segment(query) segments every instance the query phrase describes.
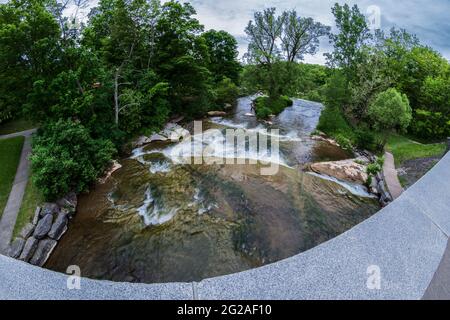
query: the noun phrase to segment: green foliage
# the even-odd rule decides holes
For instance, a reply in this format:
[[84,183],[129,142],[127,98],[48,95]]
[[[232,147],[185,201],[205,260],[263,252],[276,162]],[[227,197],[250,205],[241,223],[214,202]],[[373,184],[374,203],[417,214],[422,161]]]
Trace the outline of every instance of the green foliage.
[[450,136],[450,116],[445,115],[440,112],[434,112],[418,109],[414,111],[414,115],[412,123],[410,128],[410,132],[415,136],[422,139],[428,140],[432,140],[443,139]]
[[285,96],[281,96],[277,98],[265,97],[259,97],[254,100],[254,105],[256,114],[258,118],[265,119],[269,118],[270,115],[277,115],[282,112],[285,108],[293,105],[293,101],[289,98]]
[[71,191],[79,192],[86,191],[99,175],[103,173],[116,151],[113,145],[109,140],[93,139],[86,128],[78,122],[69,120],[60,120],[56,122],[49,123],[42,128],[33,140],[33,153],[31,157],[32,170],[33,174],[33,182],[41,191],[46,200],[53,200]]
[[237,60],[238,54],[238,44],[235,38],[227,32],[223,31],[210,30],[202,34],[202,39],[204,39],[208,51],[209,57],[208,69],[214,76],[215,82],[221,82],[223,78],[229,78],[234,84],[238,84],[241,67],[240,63]]
[[329,28],[309,18],[300,17],[295,10],[286,11],[279,15],[276,14],[276,8],[268,8],[261,12],[255,12],[253,20],[249,21],[245,31],[249,39],[248,50],[245,57],[250,64],[257,66],[251,70],[252,82],[256,83],[259,87],[271,97],[275,98],[283,94],[283,88],[292,82],[294,72],[295,62],[303,60],[305,54],[313,54],[317,52],[319,44],[319,38],[328,34]]
[[379,165],[379,163],[370,163],[367,167],[367,168],[366,172],[370,175],[374,176],[380,172],[382,171],[382,166]]
[[0,123],[21,114],[22,107],[25,103],[28,94],[33,82],[39,79],[51,79],[62,66],[58,58],[61,51],[58,45],[60,31],[55,19],[45,7],[45,1],[24,1],[14,0],[4,4],[0,4]]
[[436,77],[427,77],[422,85],[419,99],[422,106],[426,107],[427,110],[434,112],[439,112],[447,116],[450,116],[450,70],[447,74]]
[[220,106],[218,107],[223,107],[225,103],[232,104],[234,104],[239,95],[239,89],[236,85],[231,79],[227,78],[223,78],[222,81],[221,81],[217,84],[215,92],[216,96],[216,103]]
[[339,134],[346,136],[352,136],[353,129],[347,122],[340,109],[327,105],[322,111],[317,128],[319,130],[331,136],[335,136]]
[[355,74],[356,65],[363,61],[362,53],[359,49],[364,46],[370,38],[370,35],[365,16],[360,11],[357,5],[354,5],[351,9],[347,3],[342,6],[336,3],[332,9],[332,12],[335,18],[336,25],[339,32],[336,34],[330,34],[330,43],[334,46],[334,50],[331,54],[327,54],[328,64],[333,67],[338,67],[342,69],[347,76],[351,79]]
[[412,119],[412,113],[407,96],[400,93],[394,88],[390,88],[377,96],[375,100],[370,106],[368,110],[368,115],[375,129],[379,131],[388,131],[398,129],[401,131],[406,131]]

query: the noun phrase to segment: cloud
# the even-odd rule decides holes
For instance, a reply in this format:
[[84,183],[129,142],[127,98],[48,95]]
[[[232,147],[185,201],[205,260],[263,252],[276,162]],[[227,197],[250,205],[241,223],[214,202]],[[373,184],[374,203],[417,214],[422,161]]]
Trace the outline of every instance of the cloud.
[[[354,0],[350,1],[322,0],[268,0],[264,1],[258,0],[190,0],[189,2],[196,8],[198,19],[204,24],[207,29],[216,29],[228,31],[238,39],[241,56],[246,51],[247,45],[244,30],[249,20],[251,20],[255,11],[259,11],[269,7],[275,7],[280,11],[290,9],[296,9],[300,15],[311,17],[318,21],[334,27],[334,18],[331,12],[331,8],[335,2],[352,4],[358,4],[361,11],[365,14],[368,7],[374,5],[379,7],[381,12],[381,28],[387,30],[394,26],[405,29],[417,35],[423,43],[432,47],[442,53],[446,58],[450,60],[450,21],[449,17],[450,7],[450,0],[399,0],[395,1],[387,0]],[[321,48],[315,56],[307,56],[305,60],[311,63],[325,63],[323,54],[331,49],[327,41],[321,41]]]

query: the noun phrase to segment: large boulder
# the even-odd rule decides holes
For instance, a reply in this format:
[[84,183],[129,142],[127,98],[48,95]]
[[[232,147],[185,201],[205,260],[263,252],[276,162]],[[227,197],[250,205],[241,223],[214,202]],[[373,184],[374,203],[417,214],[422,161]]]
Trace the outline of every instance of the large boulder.
[[39,240],[34,237],[29,237],[31,238],[28,238],[18,259],[26,262],[30,261],[29,260],[33,255],[38,245]]
[[167,141],[168,139],[168,138],[163,136],[159,134],[154,134],[150,137],[150,141],[153,142],[160,142]]
[[179,125],[175,123],[168,123],[164,128],[159,134],[163,136],[172,141],[178,141],[185,138],[190,136],[190,132]]
[[346,160],[331,162],[324,162],[314,163],[310,165],[311,170],[317,173],[326,175],[334,177],[340,180],[347,181],[352,183],[365,184],[368,178],[368,174],[366,172],[366,166],[360,163],[355,162],[355,159],[349,159],[351,160]]
[[57,244],[57,241],[50,239],[44,239],[46,240],[41,240],[38,244],[34,254],[30,260],[29,262],[34,265],[39,266],[43,266],[49,257],[51,253]]
[[66,214],[62,212],[60,212],[57,216],[55,220],[55,221],[51,227],[50,231],[48,233],[48,237],[55,240],[59,240],[63,234],[67,231],[68,219]]
[[141,136],[135,140],[132,145],[133,145],[133,148],[138,148],[150,143],[151,141],[151,139],[149,137],[145,136]]
[[9,251],[8,255],[13,258],[18,258],[22,252],[23,249],[26,242],[24,239],[20,238],[16,238],[11,245]]
[[33,236],[37,239],[41,239],[45,237],[51,229],[53,220],[53,214],[47,214],[39,221],[34,231],[34,232]]
[[36,226],[31,223],[27,223],[22,229],[20,233],[20,237],[24,239],[26,239],[32,235],[34,231],[35,227]]

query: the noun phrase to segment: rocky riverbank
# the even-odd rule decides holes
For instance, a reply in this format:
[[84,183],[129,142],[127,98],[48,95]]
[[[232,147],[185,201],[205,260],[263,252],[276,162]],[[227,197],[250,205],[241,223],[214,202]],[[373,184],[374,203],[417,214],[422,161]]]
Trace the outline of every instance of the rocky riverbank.
[[[354,150],[353,152],[356,156],[356,158],[338,161],[319,162],[308,164],[305,168],[306,171],[311,171],[317,174],[323,175],[335,178],[341,181],[358,184],[367,189],[368,192],[378,197],[381,205],[385,206],[394,200],[393,199],[386,186],[382,169],[381,167],[379,172],[374,174],[369,172],[368,168],[372,164],[376,164],[379,158],[367,151]],[[314,140],[323,141],[335,146],[339,146],[338,142],[321,133],[318,135],[314,135],[310,138]]]
[[37,266],[43,266],[61,238],[68,228],[69,220],[75,215],[77,204],[77,197],[75,193],[71,191],[68,195],[54,203],[46,203],[42,207],[37,207],[32,221],[26,225],[21,231],[19,236],[15,239],[11,245],[9,254],[10,256]]

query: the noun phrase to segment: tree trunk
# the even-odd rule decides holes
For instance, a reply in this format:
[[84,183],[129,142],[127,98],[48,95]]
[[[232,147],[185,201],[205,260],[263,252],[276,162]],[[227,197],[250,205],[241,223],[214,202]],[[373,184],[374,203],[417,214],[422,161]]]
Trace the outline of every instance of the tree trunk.
[[119,78],[119,67],[116,71],[114,81],[114,94],[115,112],[115,124],[118,125],[119,123],[119,82],[118,84]]

